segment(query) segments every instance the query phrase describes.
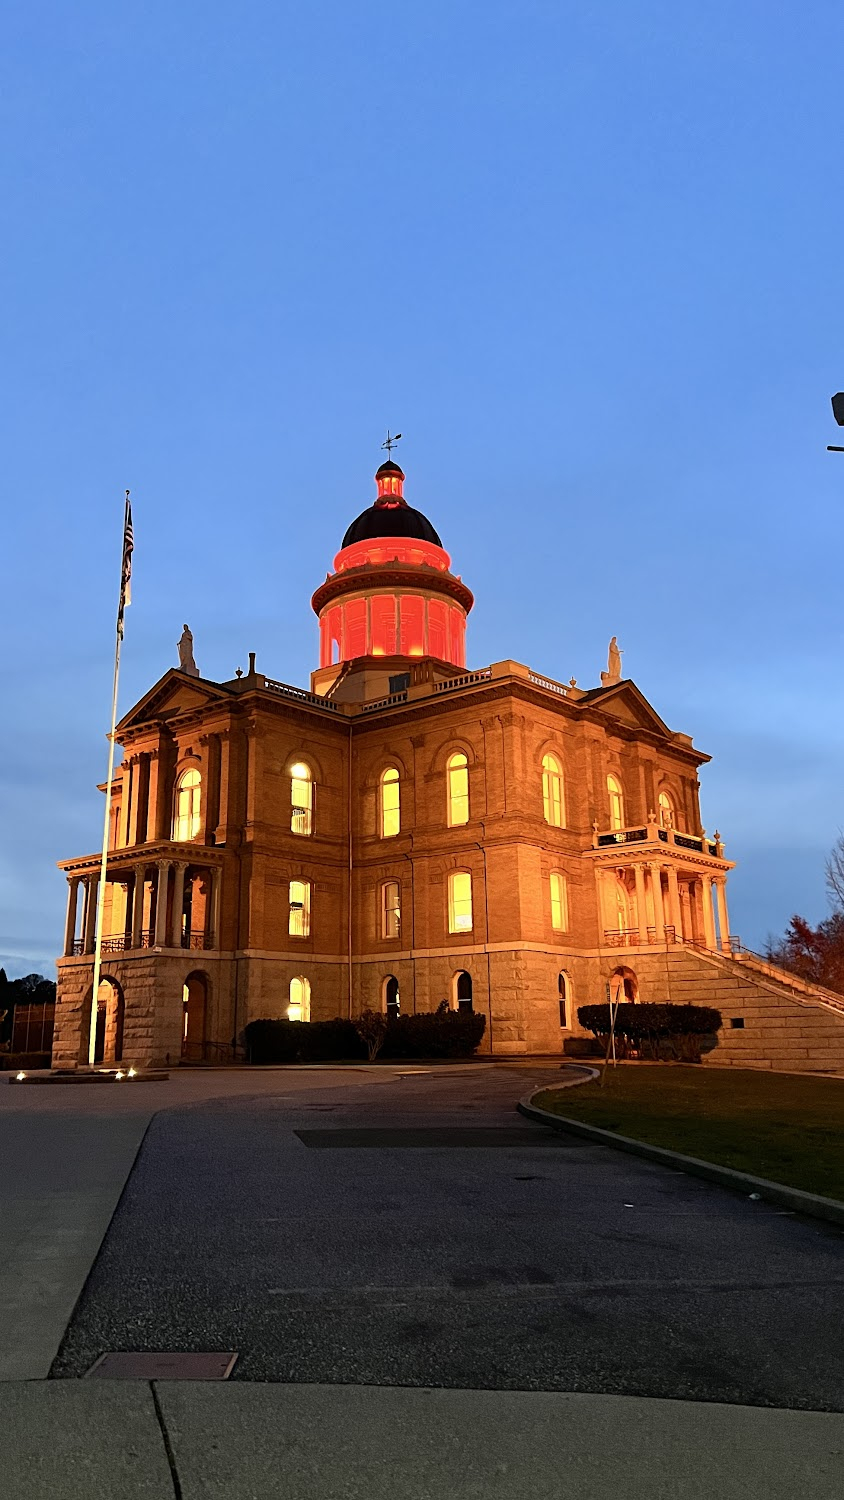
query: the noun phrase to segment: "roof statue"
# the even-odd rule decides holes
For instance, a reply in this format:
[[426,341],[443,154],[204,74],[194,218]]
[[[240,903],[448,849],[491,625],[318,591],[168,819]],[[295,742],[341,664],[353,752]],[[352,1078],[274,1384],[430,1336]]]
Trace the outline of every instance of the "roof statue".
[[178,642],[179,662],[179,669],[188,676],[199,677],[200,673],[193,656],[193,636],[187,624],[184,624],[182,635]]
[[615,634],[609,643],[608,658],[608,670],[601,673],[601,686],[606,687],[613,686],[621,682],[621,660],[622,652],[618,645]]

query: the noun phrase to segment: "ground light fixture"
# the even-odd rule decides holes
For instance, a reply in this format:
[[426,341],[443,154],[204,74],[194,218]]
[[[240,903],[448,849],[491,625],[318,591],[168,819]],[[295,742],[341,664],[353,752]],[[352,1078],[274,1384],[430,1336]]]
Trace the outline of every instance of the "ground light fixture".
[[26,1075],[24,1071],[19,1071],[16,1075],[16,1081],[21,1082],[25,1081]]

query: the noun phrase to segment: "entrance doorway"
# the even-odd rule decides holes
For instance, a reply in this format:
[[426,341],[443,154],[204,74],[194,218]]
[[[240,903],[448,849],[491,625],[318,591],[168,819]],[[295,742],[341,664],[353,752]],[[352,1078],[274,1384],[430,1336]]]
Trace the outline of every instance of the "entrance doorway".
[[207,976],[201,973],[191,973],[184,984],[182,995],[182,1027],[181,1052],[183,1057],[199,1060],[203,1060],[205,1051],[208,986]]

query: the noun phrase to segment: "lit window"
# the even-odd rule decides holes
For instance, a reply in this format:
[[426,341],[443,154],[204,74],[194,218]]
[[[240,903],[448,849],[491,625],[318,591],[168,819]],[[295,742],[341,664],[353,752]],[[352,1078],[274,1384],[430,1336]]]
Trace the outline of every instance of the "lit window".
[[570,982],[566,973],[562,970],[558,977],[559,1013],[560,1024],[561,1028],[568,1028],[568,1010],[569,988]]
[[448,801],[448,826],[455,826],[466,824],[469,819],[469,783],[467,757],[460,751],[450,757],[447,763]]
[[382,937],[386,939],[394,939],[400,936],[401,911],[400,906],[400,884],[396,881],[387,881],[381,886],[382,900]]
[[550,895],[552,927],[554,931],[566,931],[569,925],[568,920],[567,889],[565,875],[555,871],[550,873]]
[[467,872],[452,872],[448,878],[448,918],[449,932],[456,933],[471,931],[473,924],[471,875]]
[[542,759],[542,782],[544,819],[550,826],[563,827],[563,783],[562,768],[555,755],[547,754]]
[[289,1020],[306,1022],[310,1020],[310,981],[301,975],[291,979],[289,989],[289,1004],[287,1014]]
[[671,798],[667,792],[661,790],[658,800],[659,822],[660,827],[667,829],[673,829],[675,825],[675,819],[673,803]]
[[308,936],[310,932],[310,899],[311,887],[309,882],[294,880],[289,883],[289,934],[296,936]]
[[383,1009],[389,1021],[398,1019],[400,1012],[400,995],[398,979],[394,976],[387,976],[382,985],[382,995]]
[[195,769],[190,769],[183,772],[177,783],[173,827],[173,839],[180,842],[192,840],[198,836],[200,825],[200,812],[201,778],[199,771]]
[[390,767],[383,772],[380,779],[380,832],[382,837],[390,837],[398,834],[400,830],[400,795],[399,774],[396,768]]
[[607,778],[607,785],[609,801],[610,821],[610,829],[619,830],[624,827],[624,805],[622,788],[616,777],[611,774]]
[[311,835],[313,831],[313,783],[311,771],[307,764],[299,762],[291,768],[291,830],[298,835]]

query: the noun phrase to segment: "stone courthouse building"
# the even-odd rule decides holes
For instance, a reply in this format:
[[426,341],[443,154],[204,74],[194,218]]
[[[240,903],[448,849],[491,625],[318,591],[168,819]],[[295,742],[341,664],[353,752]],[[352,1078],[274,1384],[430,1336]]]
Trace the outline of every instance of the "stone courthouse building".
[[[227,1060],[247,1021],[260,1017],[331,1018],[375,1007],[394,1014],[468,1005],[487,1016],[483,1048],[497,1055],[558,1054],[578,1028],[577,1006],[615,996],[719,1004],[725,1025],[710,1061],[819,1069],[844,1060],[844,1003],[738,951],[729,932],[725,847],[701,825],[698,772],[708,759],[687,735],[670,729],[632,681],[622,679],[615,640],[599,687],[558,682],[512,659],[468,670],[465,633],[473,599],[429,519],[404,499],[404,473],[391,459],[376,471],[377,497],[349,526],[332,568],[311,601],[319,622],[319,663],[308,690],[273,680],[255,667],[222,683],[199,676],[188,643],[181,658],[122,719],[116,735],[125,752],[114,774],[97,1044],[103,1063],[172,1064],[182,1059]],[[53,1065],[74,1066],[87,1061],[99,853],[62,862],[70,886],[64,952],[60,961]]]

